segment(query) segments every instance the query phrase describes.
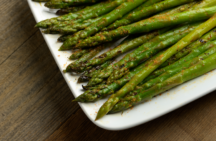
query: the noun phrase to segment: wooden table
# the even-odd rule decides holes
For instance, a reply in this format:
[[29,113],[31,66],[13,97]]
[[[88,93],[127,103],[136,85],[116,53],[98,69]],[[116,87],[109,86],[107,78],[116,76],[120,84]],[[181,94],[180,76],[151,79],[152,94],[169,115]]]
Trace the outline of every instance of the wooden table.
[[45,140],[51,141],[58,140],[119,140],[162,140],[166,141],[185,140],[216,140],[216,91],[175,111],[150,122],[128,130],[120,131],[107,131],[96,126],[87,118],[80,108],[77,103],[70,102],[74,98],[71,93],[51,55],[38,29],[34,27],[35,21],[25,0],[1,0],[0,3],[0,66],[0,141],[18,141]]

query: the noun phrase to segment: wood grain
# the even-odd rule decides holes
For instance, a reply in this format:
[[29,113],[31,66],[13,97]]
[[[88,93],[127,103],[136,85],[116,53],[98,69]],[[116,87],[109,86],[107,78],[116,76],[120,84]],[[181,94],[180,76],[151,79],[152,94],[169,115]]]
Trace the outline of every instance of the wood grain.
[[28,6],[26,1],[4,0],[0,0],[0,10],[1,14],[0,19],[0,104],[0,141],[29,141],[36,140],[59,141],[64,140],[68,141],[75,140],[136,140],[163,141],[171,141],[175,140],[184,141],[216,140],[216,91],[173,112],[147,123],[134,128],[122,131],[108,131],[100,128],[93,124],[85,115],[77,104],[70,101],[74,98],[72,95],[50,53],[38,29],[34,28],[35,21]]

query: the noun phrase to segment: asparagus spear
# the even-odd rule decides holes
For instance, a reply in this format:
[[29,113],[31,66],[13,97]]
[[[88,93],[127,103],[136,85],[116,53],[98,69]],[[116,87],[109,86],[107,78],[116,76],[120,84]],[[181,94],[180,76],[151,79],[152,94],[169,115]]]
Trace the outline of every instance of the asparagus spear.
[[101,70],[109,66],[113,61],[114,60],[110,60],[106,61],[106,62],[91,69],[86,71],[87,72],[83,72],[85,73],[81,75],[78,80],[78,83],[80,83],[88,81],[90,78]]
[[96,87],[82,86],[84,90],[101,90],[107,88],[109,86],[106,84],[101,84]]
[[[60,24],[52,26],[45,30],[45,33],[49,34],[48,33],[56,32],[62,34],[66,34],[70,33],[71,34],[76,32],[82,29],[84,29],[90,25],[91,24],[98,21],[99,20],[104,16],[100,17],[99,17],[95,19],[89,19],[81,23],[73,23],[72,25],[70,21],[66,21],[65,23],[65,21]],[[72,35],[71,37],[73,37]]]
[[51,0],[33,0],[31,1],[40,2],[49,2]]
[[198,63],[183,71],[177,74],[163,82],[159,83],[153,87],[145,91],[143,91],[135,96],[127,97],[123,99],[113,107],[113,108],[110,112],[110,113],[114,113],[122,111],[127,109],[144,101],[146,101],[163,92],[190,80],[202,75],[216,68],[216,53],[203,60],[202,60]]
[[[114,29],[123,25],[125,25],[127,22],[130,22],[130,20],[134,20],[129,18],[133,18],[133,16],[136,16],[137,18],[139,18],[139,16],[136,15],[136,14],[139,14],[138,12],[140,12],[140,10],[142,10],[143,9],[143,11],[141,11],[141,14],[142,12],[148,9],[143,9],[143,8],[145,8],[145,7],[142,7],[141,9],[138,9],[132,13],[130,14],[130,13],[126,15],[121,19],[116,21],[116,22],[110,25],[107,27],[107,30],[111,30],[111,29]],[[216,4],[216,3],[214,0],[213,1],[212,0],[204,0],[201,3],[197,4],[195,6],[193,6],[195,3],[190,3],[191,4],[191,6],[189,6],[189,7],[193,6],[192,9],[205,8],[205,7],[210,7]],[[168,3],[171,2],[172,3],[172,2],[177,2],[177,1],[169,1],[169,0],[164,1],[153,5],[154,5],[149,7],[150,9],[151,7],[154,8],[154,6],[156,6],[155,8],[157,9],[158,8],[157,5],[159,6],[162,6],[163,7],[164,6],[163,3]],[[180,12],[182,8],[184,9],[184,6],[180,7]],[[144,15],[140,15],[140,17],[145,15],[146,13],[143,13]],[[162,12],[162,14],[167,12],[166,11],[165,12]],[[169,14],[173,14],[170,11]],[[188,4],[184,5],[187,6]],[[158,16],[157,14],[156,16]],[[123,24],[121,25],[121,24]],[[146,7],[147,8],[147,7]],[[185,10],[184,11],[185,11]]]
[[74,62],[70,64],[65,68],[67,69],[62,72],[71,72],[73,67],[75,66],[79,66],[80,63],[85,62],[90,59],[92,58],[107,46],[103,45],[100,45],[102,46],[99,46],[93,49],[89,52],[85,54],[80,58]]
[[[136,12],[141,10],[147,8],[147,7],[159,2],[164,1],[162,0],[151,0],[147,1],[135,9],[133,10],[129,13],[123,16],[120,20],[123,19],[129,15]],[[106,28],[103,29],[103,31],[108,30],[112,29],[110,28],[109,27],[115,23],[117,22],[115,20],[115,22]],[[108,27],[110,29],[107,29]]]
[[[127,74],[122,78],[116,81],[106,87],[107,88],[101,89],[96,87],[98,86],[94,87],[94,91],[87,91],[82,94],[75,99],[74,101],[81,102],[93,102],[98,100],[104,98],[109,95],[112,94],[123,86],[128,82],[129,82],[132,77],[137,73],[146,67],[146,65],[148,64],[144,63],[142,64],[138,67],[134,69]],[[153,57],[154,58],[155,58],[161,55],[163,53],[160,53]],[[89,87],[88,85],[87,87]]]
[[[108,59],[118,56],[120,54],[122,54],[142,44],[146,41],[146,38],[150,39],[155,36],[152,35],[158,35],[158,32],[161,33],[165,32],[165,31],[170,28],[166,28],[168,29],[165,29],[151,33],[146,35],[144,35],[133,40],[123,43],[117,47],[112,50],[107,52],[103,54],[98,57],[94,58],[94,59],[89,61],[85,64],[83,64],[83,67],[92,66],[97,65],[102,63]],[[186,10],[196,3],[190,3],[176,8],[165,13],[170,14],[172,14],[177,13],[177,12]],[[152,1],[148,1],[145,3],[151,2],[155,1],[154,0]],[[102,79],[101,80],[102,82]]]
[[114,94],[103,104],[98,113],[96,119],[97,120],[101,118],[109,112],[118,101],[128,93],[130,92],[143,80],[151,73],[156,69],[163,63],[173,55],[187,46],[192,42],[198,39],[204,34],[215,27],[216,25],[216,13],[214,16],[194,30],[170,48],[168,49],[161,55],[155,59],[151,59],[146,63],[150,64],[145,67],[145,68],[135,75],[134,75],[132,79],[118,91]]
[[146,7],[143,8],[138,11],[132,12],[128,14],[119,20],[115,21],[113,24],[109,25],[107,29],[110,30],[117,28],[121,26],[124,26],[137,21],[141,20],[154,14],[165,10],[177,6],[194,1],[195,0],[177,0],[179,1],[173,0],[166,0],[161,2],[160,2],[150,6]]
[[35,27],[46,28],[51,27],[49,26],[60,24],[59,20],[60,21],[67,21],[76,19],[79,15],[85,15],[89,13],[94,12],[99,9],[101,9],[101,7],[105,7],[111,4],[110,3],[109,1],[107,2],[102,2],[97,4],[91,5],[93,6],[88,6],[85,8],[81,10],[74,13],[70,13],[62,16],[56,17],[49,19],[44,20],[38,23],[37,23]]
[[193,25],[184,31],[179,33],[152,46],[148,46],[148,43],[142,45],[134,51],[131,53],[125,56],[123,60],[125,62],[119,61],[118,66],[120,63],[120,66],[123,65],[124,67],[115,67],[115,70],[113,71],[108,79],[107,83],[109,84],[115,80],[120,78],[126,74],[129,70],[130,69],[135,67],[143,61],[147,60],[149,58],[153,55],[157,53],[163,49],[171,46],[177,42],[182,38],[188,34],[190,32],[196,28],[199,24],[194,24],[196,25]]
[[78,50],[72,54],[69,58],[71,60],[77,59],[84,55],[85,54],[91,50],[83,49],[85,50]]
[[[171,30],[163,34],[157,36],[150,41],[142,45],[138,48],[132,52],[128,54],[122,59],[118,62],[116,63],[112,66],[110,66],[103,70],[98,74],[96,75],[89,81],[88,86],[92,86],[99,83],[104,80],[101,78],[108,78],[112,73],[115,69],[120,69],[125,67],[125,64],[130,62],[134,63],[134,58],[138,57],[137,62],[138,62],[144,58],[150,57],[151,52],[152,53],[156,53],[158,47],[158,49],[171,45],[176,42],[182,37],[186,34],[193,29],[194,29],[194,25],[184,25],[186,26],[175,28],[177,29]],[[126,69],[124,72],[124,74],[128,72],[130,70]],[[128,64],[127,68],[128,67],[131,66],[129,65],[133,66],[133,64]],[[113,81],[108,81],[108,83],[111,83]],[[179,34],[179,33],[183,33],[184,34]]]
[[137,85],[136,90],[133,91],[131,95],[130,93],[129,96],[139,93],[139,92],[147,89],[160,82],[162,82],[164,81],[173,75],[177,73],[178,73],[184,69],[185,69],[191,66],[191,64],[195,64],[196,63],[200,60],[202,60],[216,52],[216,41],[212,41],[196,49],[185,57],[181,59],[182,61],[181,63],[177,62],[175,64],[179,65],[176,67],[172,67],[168,69],[166,69],[166,71],[159,76],[146,82],[140,86],[138,86]]
[[[212,16],[216,11],[216,6],[213,7],[203,8],[201,8],[196,10],[192,10],[180,13],[173,14],[169,15],[163,15],[143,20],[136,23],[125,26],[120,27],[114,30],[108,31],[110,32],[105,32],[99,33],[80,42],[76,45],[76,47],[80,47],[91,46],[93,42],[94,45],[99,44],[106,41],[107,40],[111,41],[111,40],[126,36],[131,34],[147,32],[157,29],[172,26],[186,22],[194,22],[207,19]],[[64,49],[64,45],[61,49],[62,50]]]
[[[81,65],[85,68],[89,66],[94,66],[99,65],[105,62],[106,61],[118,56],[137,47],[142,44],[148,41],[154,37],[160,34],[165,32],[168,29],[163,29],[165,30],[161,30],[157,31],[135,38],[132,37],[132,38],[125,41],[118,46],[114,48],[91,60],[87,61],[87,63]],[[78,67],[77,69],[79,69]]]
[[179,52],[173,56],[161,65],[160,68],[162,68],[174,63],[175,62],[189,53],[194,49],[203,44],[209,41],[211,41],[216,40],[216,29],[212,29],[214,30],[210,30],[212,31],[208,33],[198,40],[192,44],[185,48],[180,52]]
[[58,10],[56,13],[58,15],[62,15],[70,13],[73,13],[85,8],[87,6],[77,6],[75,7],[71,7],[63,9]]
[[[211,41],[216,40],[216,36],[215,29],[212,29],[212,30],[203,36],[203,37],[189,45],[188,47],[184,48],[184,49],[173,56],[164,63],[161,66],[165,64],[168,61],[177,55],[178,59],[178,61],[173,62],[168,65],[167,65],[164,67],[159,67],[159,69],[155,71],[149,76],[142,81],[139,85],[139,86],[150,80],[155,78],[168,70],[179,66],[180,65],[186,60],[188,61],[189,60],[196,56],[197,56],[196,49],[209,41]],[[209,47],[207,46],[206,46],[207,48]],[[195,51],[192,50],[194,50],[195,48]],[[199,50],[198,52],[200,52]],[[176,59],[175,57],[174,59]],[[204,49],[205,51],[205,48]],[[183,59],[180,59],[181,58]]]
[[81,5],[92,4],[97,2],[100,0],[74,0],[70,2],[56,1],[50,1],[46,3],[45,2],[45,6],[52,9],[55,9],[68,8],[72,6],[77,6]]
[[[156,77],[160,75],[170,69],[175,68],[182,64],[183,63],[187,60],[189,60],[197,56],[201,53],[205,51],[206,50],[211,47],[211,41],[210,43],[206,43],[206,45],[193,49],[193,51],[191,53],[184,57],[172,64],[160,69],[155,71],[148,77],[143,81],[147,81]],[[213,37],[214,39],[216,38],[214,37]]]
[[[71,22],[71,18],[63,18],[64,21],[62,22],[58,22],[54,24],[57,26],[47,29],[45,33],[49,33],[55,31],[59,31],[56,33],[66,34],[70,33],[74,33],[78,31],[77,29],[84,29],[91,24],[95,22],[96,22],[102,18],[103,17],[98,17],[105,14],[111,11],[121,4],[122,3],[126,1],[127,0],[117,0],[110,2],[103,6],[103,8],[99,8],[91,11],[91,12],[84,14],[79,15],[72,21]],[[87,22],[81,23],[82,22],[86,20],[88,20]],[[92,19],[92,18],[96,18],[97,19]],[[91,19],[93,20],[90,20]]]
[[68,35],[67,34],[65,35],[60,36],[57,40],[60,42],[64,42],[68,37],[69,36],[72,36],[70,34]]
[[70,49],[72,45],[73,46],[77,44],[80,39],[83,39],[88,37],[96,33],[102,29],[103,28],[112,23],[116,20],[121,18],[121,17],[135,8],[146,1],[147,0],[136,0],[132,1],[128,0],[129,1],[125,2],[115,9],[109,13],[104,16],[103,18],[87,27],[85,30],[82,30],[73,35],[75,36],[73,37],[72,37],[65,41],[63,45],[61,46],[59,50],[61,50]]
[[[85,102],[90,100],[87,98],[89,98],[93,101],[95,101],[99,99],[94,97],[97,97],[97,95],[100,95],[100,98],[104,98],[105,97],[109,94],[111,94],[110,91],[114,92],[120,88],[124,85],[125,85],[127,81],[128,81],[137,73],[141,70],[144,69],[147,64],[145,63],[141,65],[133,70],[128,74],[125,75],[122,79],[118,80],[115,82],[114,82],[106,89],[95,94],[94,95],[86,93],[77,98],[77,101],[81,102]],[[139,85],[141,85],[150,80],[155,78],[157,76],[151,77],[153,75],[150,75],[150,76],[143,80]],[[210,32],[209,32],[205,35],[202,37],[202,39],[207,38],[214,34],[212,33],[214,30]],[[191,57],[183,58],[182,60],[187,60],[185,59],[189,60],[196,56],[196,55],[191,56],[190,54]],[[212,36],[212,40],[215,40],[215,38],[216,37]],[[178,65],[172,68],[175,68],[179,66],[180,65],[178,62]],[[206,46],[206,50],[208,47],[212,47],[210,46]],[[97,87],[98,86],[94,87],[97,88]],[[88,95],[88,97],[85,96]],[[169,70],[168,68],[167,71]],[[196,52],[195,50],[194,52]],[[199,50],[198,52],[200,52]],[[160,56],[159,54],[158,56]],[[186,61],[182,61],[184,62]],[[193,43],[192,44],[193,46]]]

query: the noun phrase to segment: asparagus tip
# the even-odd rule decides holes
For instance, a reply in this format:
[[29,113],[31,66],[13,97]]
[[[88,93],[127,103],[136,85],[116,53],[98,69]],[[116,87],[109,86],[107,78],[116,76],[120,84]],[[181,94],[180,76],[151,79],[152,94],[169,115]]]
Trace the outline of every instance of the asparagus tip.
[[75,99],[73,100],[71,101],[73,102],[77,102],[77,100]]
[[59,49],[59,51],[62,51],[67,50],[63,44]]
[[83,86],[81,87],[85,90],[87,90],[86,86],[81,85]]
[[61,47],[57,50],[60,51],[64,51]]
[[104,116],[100,116],[98,113],[95,119],[95,121],[96,121]]

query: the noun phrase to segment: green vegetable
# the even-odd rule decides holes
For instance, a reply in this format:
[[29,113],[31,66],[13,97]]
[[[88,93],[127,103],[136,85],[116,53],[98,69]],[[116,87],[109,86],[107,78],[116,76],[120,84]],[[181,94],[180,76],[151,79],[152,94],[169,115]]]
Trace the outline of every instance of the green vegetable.
[[168,69],[166,69],[166,71],[157,77],[153,79],[151,79],[140,86],[137,86],[135,91],[132,92],[132,94],[126,96],[130,96],[138,93],[147,89],[160,82],[162,82],[164,81],[175,74],[178,73],[183,70],[187,68],[201,60],[202,60],[211,55],[215,53],[216,53],[216,41],[211,41],[213,42],[210,42],[193,50],[192,52],[183,58],[180,60],[182,60],[180,64],[180,62],[176,62],[176,67],[172,67]]
[[57,40],[60,42],[64,42],[68,37],[69,36],[72,36],[70,34],[68,35],[67,34],[65,35],[60,36]]
[[201,61],[195,65],[194,65],[187,69],[177,74],[163,82],[159,83],[151,88],[145,91],[143,91],[138,94],[134,96],[127,97],[123,99],[113,107],[113,109],[108,113],[114,113],[122,111],[127,109],[142,102],[146,101],[163,92],[179,85],[190,80],[202,75],[216,68],[216,53],[213,54],[206,59]]
[[74,62],[70,64],[65,68],[67,69],[62,72],[72,72],[73,71],[73,67],[76,67],[80,65],[80,63],[85,62],[90,59],[94,57],[96,55],[107,46],[103,45],[100,45],[102,46],[99,46],[93,49],[89,52],[88,52],[85,54],[80,58]]
[[76,6],[88,4],[92,4],[100,0],[73,0],[69,2],[57,1],[50,1],[46,3],[45,4],[46,7],[53,9],[55,9],[68,8],[72,6]]
[[116,47],[111,50],[110,50],[95,58],[91,60],[87,61],[87,63],[83,64],[82,63],[82,67],[86,68],[90,66],[94,66],[99,65],[105,62],[106,61],[116,57],[137,47],[153,38],[154,37],[165,32],[168,29],[163,29],[165,30],[161,30],[157,31],[147,34],[141,36],[136,38],[132,38],[134,37],[128,39]]
[[[186,36],[183,38],[177,43],[170,48],[168,49],[158,57],[154,59],[149,59],[151,60],[147,61],[148,64],[145,68],[135,75],[134,75],[132,79],[118,91],[115,94],[111,95],[109,99],[103,104],[98,113],[96,119],[97,120],[101,118],[105,115],[112,109],[115,104],[119,102],[120,99],[130,92],[143,80],[151,73],[156,69],[163,63],[173,55],[187,46],[192,42],[198,39],[204,34],[215,27],[216,25],[216,13],[214,16],[194,30]],[[198,11],[200,10],[195,10]]]
[[167,0],[163,1],[147,7],[143,7],[143,8],[134,12],[132,12],[128,14],[119,20],[117,20],[106,29],[111,30],[117,28],[121,26],[124,26],[143,19],[148,17],[154,14],[168,9],[171,8],[187,3],[194,1],[195,0]]
[[[192,59],[208,49],[212,47],[212,42],[209,42],[207,43],[203,46],[196,48],[191,51],[191,53],[184,57],[172,64],[160,69],[155,71],[148,77],[143,81],[147,81],[156,77],[162,74],[168,70],[175,68],[181,65],[186,61],[188,61]],[[211,33],[210,31],[209,33]]]
[[[71,25],[71,21],[65,21],[60,24],[52,26],[45,30],[45,33],[48,33],[46,34],[50,33],[55,32],[53,33],[67,34],[71,34],[76,32],[82,29],[84,29],[90,25],[91,24],[101,19],[103,17],[99,17],[95,19],[89,19],[81,23],[72,23]],[[71,37],[73,37],[72,35]]]
[[101,70],[109,66],[113,61],[114,60],[110,60],[106,61],[106,62],[91,69],[86,71],[87,72],[83,72],[85,73],[81,75],[78,80],[78,83],[80,83],[88,81],[90,78]]
[[210,41],[216,40],[216,29],[214,29],[212,30],[201,38],[187,47],[185,48],[184,49],[173,56],[161,65],[160,68],[163,68],[171,64],[172,64],[192,51],[194,49],[207,42]]
[[86,49],[82,50],[78,50],[72,54],[69,58],[71,60],[78,59],[79,58],[90,51],[91,50],[87,50]]
[[128,0],[128,1],[123,3],[118,7],[114,10],[104,16],[103,17],[103,18],[87,27],[85,30],[82,30],[78,32],[72,37],[66,40],[62,46],[61,46],[59,50],[64,50],[71,49],[71,47],[77,44],[80,39],[83,39],[88,37],[96,33],[105,27],[112,23],[116,20],[119,19],[127,13],[129,12],[138,6],[146,1],[147,0],[136,0],[132,1]]
[[77,6],[75,7],[71,7],[63,9],[58,10],[56,13],[58,15],[62,15],[70,13],[73,13],[85,8],[87,6]]
[[97,4],[91,5],[93,6],[88,6],[85,8],[76,12],[72,13],[71,13],[57,17],[56,17],[49,19],[44,20],[38,23],[37,23],[35,27],[43,28],[47,28],[51,26],[56,25],[62,24],[63,23],[59,21],[69,21],[65,24],[69,24],[71,20],[75,20],[76,19],[81,15],[85,15],[90,13],[93,12],[97,11],[97,10],[102,8],[100,7],[105,7],[111,4],[110,3],[109,1],[107,2],[102,2]]
[[120,27],[114,30],[108,31],[110,32],[105,32],[99,33],[80,42],[75,46],[77,47],[82,47],[89,46],[94,45],[108,41],[112,41],[111,40],[120,38],[131,34],[148,32],[153,30],[160,29],[166,27],[172,26],[186,22],[194,22],[203,20],[207,19],[212,16],[213,16],[216,11],[216,6],[212,7],[204,8],[200,8],[196,10],[192,10],[184,12],[168,15],[163,15],[154,17],[140,21],[136,23],[125,26]]
[[[181,32],[178,28],[177,31],[179,30],[179,32],[178,32],[174,31],[175,34],[172,36],[156,44],[149,46],[149,43],[144,44],[131,53],[125,56],[123,60],[125,61],[119,61],[118,65],[122,66],[124,67],[119,67],[115,66],[115,70],[112,73],[108,79],[107,83],[109,84],[115,80],[119,79],[120,78],[126,74],[129,70],[130,69],[135,67],[152,56],[153,55],[154,55],[163,49],[164,49],[171,46],[177,42],[185,36],[190,32],[196,28],[200,23],[193,25],[187,26],[189,28]],[[180,29],[182,28],[184,29],[186,27],[181,27]]]
[[[93,86],[96,84],[101,83],[99,82],[104,80],[100,78],[107,78],[112,74],[114,70],[118,70],[122,68],[125,68],[125,64],[128,63],[127,67],[138,65],[139,61],[140,63],[143,58],[143,61],[151,56],[152,53],[156,54],[155,53],[162,48],[171,45],[176,42],[187,33],[193,29],[194,29],[194,26],[186,25],[186,26],[175,28],[177,29],[171,30],[163,34],[157,36],[148,42],[142,45],[138,48],[132,52],[128,54],[122,59],[118,62],[113,65],[108,67],[97,74],[89,81],[88,86]],[[122,75],[119,74],[114,76],[109,79],[108,83],[114,82],[111,80],[118,77],[119,78],[128,72],[129,71],[126,67],[126,69],[123,69]],[[180,33],[185,33],[183,34],[178,34]],[[131,64],[129,63],[132,62]]]
[[31,1],[40,2],[49,2],[51,0],[33,0]]
[[[104,98],[109,95],[112,94],[123,86],[128,82],[129,82],[132,77],[140,71],[145,68],[147,64],[145,62],[138,67],[134,69],[127,74],[122,78],[114,82],[106,87],[107,88],[102,89],[99,87],[98,89],[98,86],[92,87],[95,90],[93,91],[87,91],[82,94],[75,99],[74,101],[81,102],[93,102],[98,100]],[[161,55],[161,53],[158,54],[152,58],[155,58]],[[85,87],[89,87],[89,88],[91,87],[87,86]]]

